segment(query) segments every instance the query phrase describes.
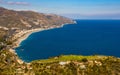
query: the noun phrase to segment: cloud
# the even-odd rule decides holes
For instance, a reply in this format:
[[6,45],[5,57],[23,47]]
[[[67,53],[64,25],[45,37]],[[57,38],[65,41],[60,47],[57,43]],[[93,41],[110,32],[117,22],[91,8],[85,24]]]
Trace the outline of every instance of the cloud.
[[13,5],[24,5],[26,6],[31,5],[29,3],[25,2],[14,2],[10,1],[5,3],[8,3],[6,4]]
[[116,13],[110,14],[112,13],[108,14],[110,13],[106,14],[99,14],[91,15],[85,14],[87,15],[83,14],[76,14],[78,13],[74,14],[68,14],[70,13],[66,14],[58,14],[69,18],[76,19],[120,19],[120,13]]
[[11,5],[19,5],[28,6],[31,5],[27,2],[18,2],[8,1],[0,0],[0,4],[4,4]]

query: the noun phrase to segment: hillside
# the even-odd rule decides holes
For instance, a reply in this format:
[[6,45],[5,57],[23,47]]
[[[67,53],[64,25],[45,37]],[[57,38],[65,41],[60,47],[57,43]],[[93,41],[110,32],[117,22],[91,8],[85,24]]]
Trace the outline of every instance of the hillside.
[[27,29],[39,27],[45,27],[49,26],[47,27],[54,25],[58,26],[62,24],[69,23],[73,23],[72,20],[68,19],[64,17],[55,15],[53,14],[49,14],[49,15],[47,14],[39,13],[31,11],[19,11],[11,10],[0,7],[0,26],[5,27],[9,29],[14,29],[12,28],[21,29]]
[[12,41],[18,39],[18,37],[15,37],[13,40],[13,36],[18,33],[22,31],[24,32],[25,31],[38,28],[44,28],[42,29],[52,28],[59,27],[63,24],[69,23],[73,23],[73,21],[67,18],[60,16],[52,14],[47,14],[39,13],[32,11],[19,11],[11,10],[1,7],[0,8],[0,46],[4,45],[2,44],[4,43],[5,46],[7,44],[3,42],[4,41],[7,41],[9,44],[11,40]]
[[0,52],[0,75],[120,75],[120,58],[118,58],[110,56],[100,56],[96,55],[92,56],[88,56],[72,55],[63,55],[43,60],[36,60],[29,63],[24,63],[24,62],[22,63],[18,62],[18,59],[15,54],[12,53],[5,50],[1,51]]
[[82,56],[72,55],[68,55],[66,56],[61,56],[55,57],[45,60],[41,60],[33,61],[32,63],[33,71],[34,71],[36,75],[120,75],[120,59],[118,58],[113,57],[109,56],[110,57],[104,56]]

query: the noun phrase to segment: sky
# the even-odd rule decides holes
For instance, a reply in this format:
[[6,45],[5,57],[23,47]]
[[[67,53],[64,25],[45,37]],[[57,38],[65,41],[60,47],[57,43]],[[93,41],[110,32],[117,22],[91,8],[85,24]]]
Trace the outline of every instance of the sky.
[[31,10],[43,13],[51,13],[65,16],[70,18],[77,19],[120,19],[120,0],[0,0],[0,6],[3,7],[10,9],[21,10]]

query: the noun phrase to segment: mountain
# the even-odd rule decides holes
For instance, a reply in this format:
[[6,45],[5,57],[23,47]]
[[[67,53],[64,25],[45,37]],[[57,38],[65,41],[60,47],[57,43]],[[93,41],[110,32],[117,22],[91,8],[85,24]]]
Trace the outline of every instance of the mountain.
[[[7,39],[16,33],[16,32],[24,30],[29,30],[37,28],[48,28],[53,27],[51,28],[62,26],[60,25],[68,23],[72,23],[74,22],[70,19],[60,16],[53,14],[45,14],[32,11],[19,11],[11,10],[1,7],[0,8],[0,38],[1,40],[5,40],[7,37]],[[4,38],[4,39],[2,38],[3,36]]]
[[0,26],[6,27],[9,28],[13,28],[13,27],[22,29],[24,28],[26,29],[38,27],[43,27],[47,25],[48,26],[55,25],[59,25],[67,23],[72,23],[73,21],[67,18],[60,16],[59,16],[52,14],[47,15],[49,14],[47,14],[39,13],[31,11],[19,11],[11,10],[0,7]]

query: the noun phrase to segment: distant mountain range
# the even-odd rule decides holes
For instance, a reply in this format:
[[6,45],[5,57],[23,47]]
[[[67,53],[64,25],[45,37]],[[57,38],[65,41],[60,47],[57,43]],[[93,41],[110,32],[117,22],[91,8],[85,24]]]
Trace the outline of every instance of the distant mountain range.
[[72,23],[73,21],[67,18],[60,16],[58,16],[54,14],[47,14],[39,13],[31,11],[18,11],[6,9],[2,7],[0,7],[0,26],[10,28],[16,27],[14,28],[25,29],[23,28],[28,29],[39,27],[44,27],[48,26],[48,27],[52,25],[59,25],[67,23]]

